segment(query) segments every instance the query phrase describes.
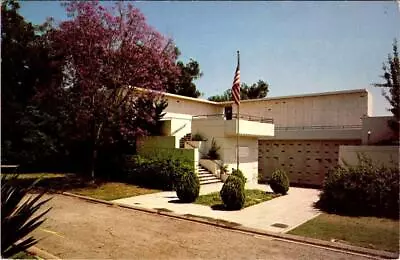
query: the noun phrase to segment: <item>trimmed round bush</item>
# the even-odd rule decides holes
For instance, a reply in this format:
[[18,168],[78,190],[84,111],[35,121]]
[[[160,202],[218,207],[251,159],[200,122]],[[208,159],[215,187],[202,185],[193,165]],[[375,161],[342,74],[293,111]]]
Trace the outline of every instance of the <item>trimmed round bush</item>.
[[230,175],[224,184],[220,192],[220,195],[223,202],[226,208],[230,210],[238,210],[242,208],[244,206],[245,200],[244,184],[241,178],[236,176]]
[[288,190],[289,190],[289,180],[285,172],[285,171],[278,169],[273,172],[271,178],[269,182],[269,184],[274,193],[279,194],[286,195]]
[[244,175],[240,169],[239,170],[233,169],[231,176],[235,176],[240,178],[243,182],[245,184],[247,180],[247,179]]
[[199,196],[200,184],[198,177],[194,171],[188,171],[188,172],[180,176],[179,180],[176,185],[176,192],[178,197],[180,201],[188,203],[194,202],[197,198]]

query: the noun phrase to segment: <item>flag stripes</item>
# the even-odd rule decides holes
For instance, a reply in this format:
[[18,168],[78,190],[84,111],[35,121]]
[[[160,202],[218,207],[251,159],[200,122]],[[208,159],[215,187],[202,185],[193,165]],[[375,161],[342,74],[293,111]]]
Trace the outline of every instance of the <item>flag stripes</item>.
[[240,72],[239,65],[238,63],[235,74],[232,89],[232,95],[233,99],[238,106],[240,103]]

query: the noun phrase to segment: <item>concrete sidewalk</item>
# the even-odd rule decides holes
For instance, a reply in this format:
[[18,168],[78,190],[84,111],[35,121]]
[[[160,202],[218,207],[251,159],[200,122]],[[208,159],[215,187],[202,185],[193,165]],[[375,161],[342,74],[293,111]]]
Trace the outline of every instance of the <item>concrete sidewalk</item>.
[[[180,204],[175,192],[163,192],[120,199],[113,201],[117,203],[152,209],[166,209],[182,215],[188,214],[224,220],[237,223],[247,227],[256,228],[268,231],[283,233],[288,231],[319,215],[319,212],[313,208],[313,203],[317,201],[319,191],[314,189],[294,188],[290,188],[288,194],[238,211],[228,211],[214,210],[207,206],[192,204]],[[220,191],[222,183],[203,185],[200,190],[201,195],[213,192]],[[268,185],[252,184],[246,184],[246,189],[258,189],[267,191],[271,191]],[[279,227],[271,226],[274,224],[282,224],[288,227]]]

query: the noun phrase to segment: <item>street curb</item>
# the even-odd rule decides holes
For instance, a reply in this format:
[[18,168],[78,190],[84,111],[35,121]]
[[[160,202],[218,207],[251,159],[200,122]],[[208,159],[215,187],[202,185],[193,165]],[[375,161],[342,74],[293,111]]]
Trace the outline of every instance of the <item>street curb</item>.
[[398,259],[399,255],[395,253],[379,250],[365,248],[351,245],[339,244],[333,242],[320,240],[312,238],[303,237],[295,235],[279,233],[275,233],[259,229],[241,226],[231,226],[226,224],[222,221],[205,219],[201,217],[180,215],[172,212],[167,212],[163,210],[150,209],[118,203],[92,198],[67,192],[63,192],[60,194],[81,199],[91,202],[99,203],[117,207],[135,210],[153,214],[157,214],[173,218],[181,219],[224,228],[236,231],[271,237],[283,240],[301,243],[316,246],[322,247],[333,250],[338,250],[346,252],[346,253],[361,254],[366,256],[383,258],[388,259]]
[[25,250],[31,254],[39,257],[45,259],[55,259],[59,260],[60,258],[57,257],[42,249],[35,247],[37,246],[33,246]]

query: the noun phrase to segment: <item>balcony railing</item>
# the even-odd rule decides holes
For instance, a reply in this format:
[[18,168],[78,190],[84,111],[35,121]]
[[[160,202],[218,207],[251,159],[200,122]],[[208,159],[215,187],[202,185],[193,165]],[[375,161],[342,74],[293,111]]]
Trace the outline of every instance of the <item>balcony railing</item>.
[[280,126],[275,126],[275,130],[278,131],[287,131],[306,130],[330,130],[351,129],[360,129],[363,127],[360,125],[330,125],[326,126],[290,126],[286,127]]
[[[273,119],[271,118],[267,118],[255,116],[244,114],[240,114],[239,117],[239,119],[264,123],[273,123]],[[192,117],[192,119],[200,119],[217,118],[221,118],[227,120],[226,118],[227,118],[225,114],[210,114],[208,115],[197,115]],[[232,119],[237,119],[237,114],[232,114]]]

